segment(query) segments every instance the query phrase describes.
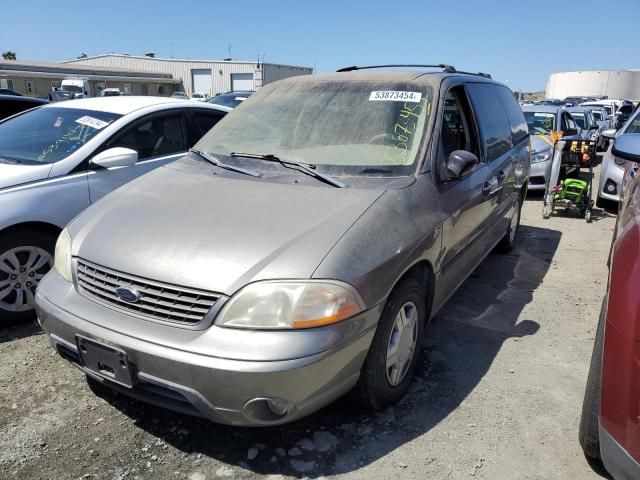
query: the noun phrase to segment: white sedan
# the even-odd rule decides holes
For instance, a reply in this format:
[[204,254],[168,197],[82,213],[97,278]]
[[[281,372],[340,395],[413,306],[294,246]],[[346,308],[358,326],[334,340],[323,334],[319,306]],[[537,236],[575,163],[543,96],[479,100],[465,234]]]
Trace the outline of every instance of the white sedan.
[[[0,324],[33,317],[34,293],[39,281],[52,265],[54,246],[57,235],[68,222],[84,209],[118,187],[156,168],[178,159],[231,109],[214,105],[167,98],[122,96],[80,99],[48,104],[17,114],[0,122]],[[162,192],[148,192],[156,196]]]

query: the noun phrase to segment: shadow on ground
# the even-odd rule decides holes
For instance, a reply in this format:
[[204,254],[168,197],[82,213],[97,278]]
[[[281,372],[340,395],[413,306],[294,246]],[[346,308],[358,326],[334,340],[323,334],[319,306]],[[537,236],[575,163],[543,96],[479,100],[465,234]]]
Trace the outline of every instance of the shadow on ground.
[[43,333],[36,320],[35,319],[27,322],[23,322],[11,325],[9,328],[0,328],[0,343],[10,342],[35,335],[42,335]]
[[[560,241],[561,232],[522,225],[519,235],[519,247],[508,255],[492,254],[483,262],[436,317],[427,330],[423,359],[408,395],[399,405],[375,414],[360,408],[346,396],[311,416],[286,426],[255,429],[243,429],[218,425],[199,419],[173,413],[126,398],[98,387],[97,394],[133,419],[137,426],[187,454],[201,454],[215,459],[231,467],[238,466],[260,474],[280,474],[315,477],[352,471],[383,457],[404,444],[429,431],[457,408],[482,379],[506,340],[536,334],[541,326],[533,319],[519,319],[520,314],[545,276]],[[300,449],[301,455],[292,456],[282,453],[296,446]],[[247,452],[253,448],[258,457],[249,461]]]

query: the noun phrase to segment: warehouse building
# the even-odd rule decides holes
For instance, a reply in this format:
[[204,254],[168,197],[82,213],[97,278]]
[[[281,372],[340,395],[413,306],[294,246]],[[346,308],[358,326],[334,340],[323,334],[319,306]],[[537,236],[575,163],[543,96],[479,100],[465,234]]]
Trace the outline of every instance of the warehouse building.
[[209,60],[193,60],[158,58],[154,56],[139,56],[123,54],[106,54],[67,61],[64,65],[78,65],[107,68],[113,68],[171,74],[173,78],[181,82],[185,92],[188,96],[195,92],[206,93],[211,96],[220,93],[235,90],[257,90],[262,86],[274,81],[297,75],[313,74],[313,69],[306,67],[266,63],[228,60],[219,61]]
[[640,70],[620,70],[618,71],[584,71],[553,73],[549,77],[546,89],[546,98],[563,98],[570,96],[606,96],[612,99],[619,99],[640,100]]
[[97,67],[89,65],[82,65],[0,60],[0,88],[8,88],[24,95],[40,98],[47,98],[54,88],[59,88],[63,79],[73,78],[87,80],[90,86],[91,95],[98,95],[106,88],[119,88],[121,92],[133,95],[169,95],[174,91],[182,89],[181,81],[168,73],[143,71],[131,69]]

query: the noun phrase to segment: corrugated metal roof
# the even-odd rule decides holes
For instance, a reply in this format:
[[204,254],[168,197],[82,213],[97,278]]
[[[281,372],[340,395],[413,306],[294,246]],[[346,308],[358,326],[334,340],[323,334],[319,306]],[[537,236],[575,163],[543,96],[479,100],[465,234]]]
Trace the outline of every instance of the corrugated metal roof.
[[169,79],[173,78],[170,73],[143,71],[112,67],[102,67],[84,64],[79,65],[39,62],[31,62],[7,60],[0,60],[0,73],[26,71],[36,71],[46,73],[61,73],[75,75],[89,75],[139,77],[155,77]]

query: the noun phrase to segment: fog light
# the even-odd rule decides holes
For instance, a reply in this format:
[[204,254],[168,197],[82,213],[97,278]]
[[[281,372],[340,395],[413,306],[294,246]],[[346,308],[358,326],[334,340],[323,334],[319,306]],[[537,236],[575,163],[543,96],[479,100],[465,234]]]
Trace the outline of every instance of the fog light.
[[614,185],[610,184],[607,187],[607,191],[610,193],[616,192],[614,191],[616,190]]
[[275,398],[271,398],[266,401],[268,407],[275,415],[279,416],[283,416],[287,414],[288,408],[288,403],[286,400]]

